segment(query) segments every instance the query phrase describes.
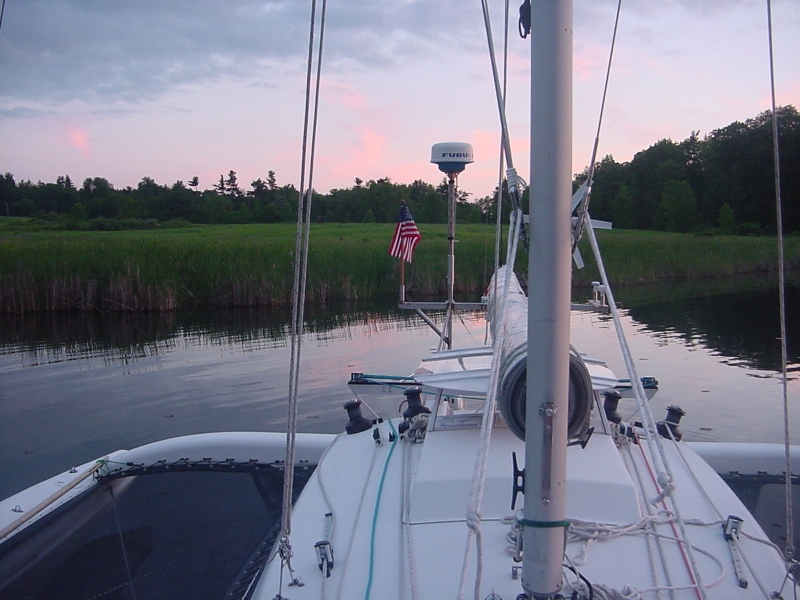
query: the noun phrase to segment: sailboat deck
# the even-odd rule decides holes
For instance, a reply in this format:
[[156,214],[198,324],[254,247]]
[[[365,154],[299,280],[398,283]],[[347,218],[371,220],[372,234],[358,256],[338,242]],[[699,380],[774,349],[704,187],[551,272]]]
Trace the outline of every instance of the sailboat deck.
[[[292,566],[305,585],[281,592],[293,600],[305,598],[349,598],[369,596],[373,598],[443,598],[459,587],[468,533],[466,516],[479,433],[476,429],[429,432],[423,443],[389,442],[392,424],[379,424],[382,441],[379,446],[370,432],[338,437],[301,496],[294,511],[292,535]],[[655,589],[672,587],[676,598],[697,598],[687,563],[693,558],[710,597],[729,598],[762,596],[749,569],[749,589],[740,588],[720,522],[730,514],[747,515],[747,510],[713,470],[684,444],[666,443],[664,448],[673,465],[676,498],[693,552],[674,541],[679,526],[667,504],[651,502],[657,493],[655,463],[646,444],[631,442],[618,447],[609,435],[595,434],[585,448],[571,446],[568,456],[566,517],[587,537],[579,540],[570,528],[566,554],[589,582],[618,589],[628,586],[644,592],[644,597],[655,597]],[[522,463],[523,445],[503,426],[494,429],[481,510],[482,598],[493,592],[504,598],[516,598],[522,589],[508,536],[512,531],[512,451]],[[779,590],[785,571],[778,553],[765,544],[742,538],[739,545],[768,592]],[[256,597],[272,599],[279,590],[280,560],[276,556],[269,564]],[[321,576],[314,544],[328,539],[336,559],[330,577]],[[465,585],[471,598],[476,574],[474,542]],[[745,522],[742,530],[766,541],[756,522]],[[369,564],[384,565],[370,576]],[[333,526],[328,525],[326,514],[333,513]],[[698,491],[701,480],[706,491]]]

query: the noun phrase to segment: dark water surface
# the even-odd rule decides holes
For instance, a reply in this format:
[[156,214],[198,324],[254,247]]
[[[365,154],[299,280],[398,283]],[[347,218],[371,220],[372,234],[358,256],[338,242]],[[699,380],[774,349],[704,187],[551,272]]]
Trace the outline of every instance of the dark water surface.
[[[3,315],[0,330],[0,497],[5,497],[60,471],[121,448],[129,448],[168,437],[201,432],[240,430],[284,431],[289,364],[288,313],[279,309],[133,315]],[[641,375],[656,376],[662,388],[652,401],[657,419],[669,404],[680,404],[687,412],[683,428],[687,439],[731,441],[782,441],[782,395],[780,381],[776,294],[762,289],[724,292],[692,288],[689,292],[630,293],[617,295],[628,307],[623,321]],[[395,310],[389,300],[384,304],[309,309],[303,342],[299,426],[303,432],[339,432],[346,421],[341,405],[352,397],[345,384],[351,372],[408,375],[435,345],[438,339],[416,316]],[[592,313],[573,316],[573,342],[580,350],[607,360],[621,378],[625,376],[609,319]],[[795,444],[800,430],[800,288],[792,287],[789,296],[791,428]],[[457,346],[482,345],[486,325],[481,315],[469,314],[455,328]],[[394,414],[395,406],[377,405],[379,413]]]

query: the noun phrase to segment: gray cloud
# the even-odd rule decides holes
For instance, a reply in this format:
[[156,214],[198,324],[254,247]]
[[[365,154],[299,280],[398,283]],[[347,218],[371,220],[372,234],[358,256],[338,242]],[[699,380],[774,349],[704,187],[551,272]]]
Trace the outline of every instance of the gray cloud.
[[[0,37],[0,102],[6,112],[16,106],[41,111],[74,101],[91,105],[132,105],[153,101],[171,89],[230,79],[268,86],[304,62],[307,54],[310,2],[240,0],[232,4],[209,0],[132,0],[109,2],[105,0],[9,0]],[[328,3],[326,50],[327,65],[350,64],[390,66],[444,41],[460,45],[460,31],[473,28],[478,21],[466,18],[457,0],[437,4],[404,0],[354,0]]]
[[[0,115],[20,115],[66,110],[70,102],[73,110],[121,110],[152,103],[173,89],[197,87],[213,82],[236,81],[255,86],[277,86],[285,78],[303,72],[308,42],[310,2],[301,0],[237,0],[233,3],[209,0],[8,0],[0,40]],[[481,53],[479,60],[484,61],[485,41],[478,3],[455,0],[332,0],[328,4],[326,43],[326,70],[372,68],[388,69],[423,55],[428,62],[446,61],[450,52],[463,55],[464,49]],[[616,3],[576,0],[576,21],[585,23],[613,13]],[[652,21],[654,7],[649,0],[632,0],[623,7],[631,17]],[[709,9],[688,0],[668,0],[672,7],[682,6],[701,17]],[[714,10],[739,6],[744,0],[721,0]],[[490,3],[498,13],[494,28],[499,40],[501,2]],[[516,30],[517,1],[511,5],[511,30]],[[648,30],[637,33],[645,40],[653,34]],[[514,42],[512,52],[521,48]]]

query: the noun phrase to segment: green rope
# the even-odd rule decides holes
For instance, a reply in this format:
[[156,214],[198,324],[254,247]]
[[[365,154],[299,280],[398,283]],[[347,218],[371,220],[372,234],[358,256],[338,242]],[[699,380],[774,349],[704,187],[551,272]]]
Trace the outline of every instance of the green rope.
[[370,546],[369,571],[368,581],[365,593],[365,600],[369,600],[370,596],[373,579],[374,565],[375,539],[378,514],[385,478],[388,470],[388,466],[399,437],[391,420],[389,420],[389,424],[394,437],[385,462],[378,489],[375,506],[371,531]]

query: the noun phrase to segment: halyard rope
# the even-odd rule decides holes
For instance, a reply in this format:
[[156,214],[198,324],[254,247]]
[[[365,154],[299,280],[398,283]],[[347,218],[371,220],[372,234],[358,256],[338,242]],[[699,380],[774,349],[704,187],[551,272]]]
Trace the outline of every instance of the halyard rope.
[[[493,340],[494,350],[486,398],[483,408],[479,447],[474,468],[469,501],[466,513],[466,521],[469,529],[465,546],[458,595],[459,600],[464,597],[469,566],[472,538],[475,537],[477,562],[474,589],[474,598],[479,599],[482,574],[483,551],[480,525],[481,519],[480,513],[492,427],[494,420],[499,380],[502,346],[499,338]],[[502,338],[505,299],[508,293],[510,280],[509,270],[513,272],[519,237],[518,232],[522,222],[522,218],[519,201],[524,183],[514,170],[505,112],[505,92],[501,89],[494,52],[494,44],[486,0],[482,0],[483,13],[501,127],[501,144],[508,166],[508,184],[509,192],[512,197],[512,211],[506,260],[506,270],[501,301],[495,301],[495,306],[499,308],[494,316],[496,334]],[[498,215],[502,209],[502,183],[501,181],[498,208]],[[494,287],[496,299],[497,287],[496,274]]]

